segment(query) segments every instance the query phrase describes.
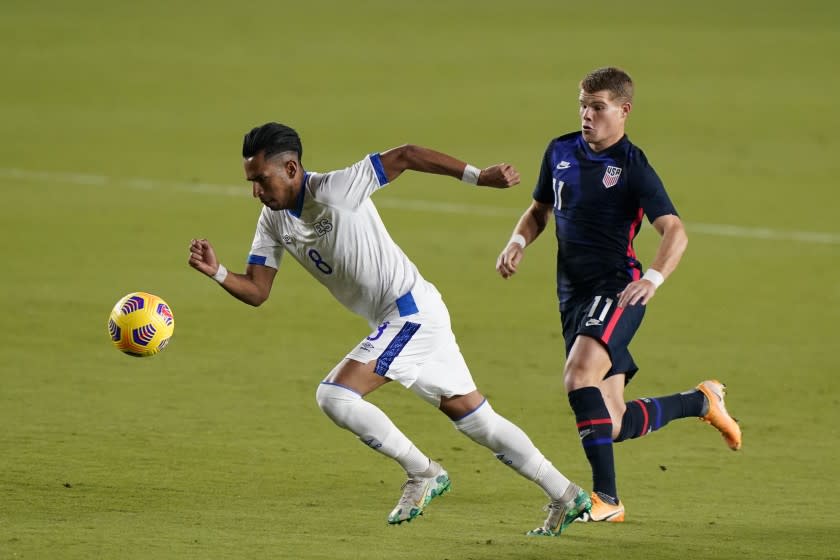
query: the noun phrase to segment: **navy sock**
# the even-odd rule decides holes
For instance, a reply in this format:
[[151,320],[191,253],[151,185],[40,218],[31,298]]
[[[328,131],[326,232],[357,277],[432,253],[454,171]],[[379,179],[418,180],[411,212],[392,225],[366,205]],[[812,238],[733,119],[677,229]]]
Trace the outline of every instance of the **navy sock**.
[[626,410],[623,416],[620,432],[615,442],[641,437],[661,428],[672,420],[688,417],[698,417],[702,415],[702,411],[705,401],[705,396],[699,391],[695,390],[662,397],[639,399],[626,403]]
[[569,392],[568,396],[571,407],[575,414],[581,444],[591,467],[593,478],[593,490],[608,497],[618,499],[612,445],[612,421],[600,390],[596,387],[586,387]]

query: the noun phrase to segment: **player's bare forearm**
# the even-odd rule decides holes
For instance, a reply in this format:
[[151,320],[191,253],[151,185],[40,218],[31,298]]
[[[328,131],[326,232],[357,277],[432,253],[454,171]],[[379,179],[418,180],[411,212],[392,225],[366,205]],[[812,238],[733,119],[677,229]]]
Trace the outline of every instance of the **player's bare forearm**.
[[552,206],[535,200],[520,219],[513,234],[521,234],[525,239],[527,245],[531,244],[545,229],[550,218],[552,210]]
[[534,200],[531,205],[523,214],[518,222],[510,239],[497,259],[496,269],[503,278],[507,279],[517,272],[519,264],[524,256],[524,249],[538,237],[545,228],[552,210],[552,206]]
[[253,278],[247,274],[241,274],[229,272],[221,285],[230,295],[245,303],[256,307],[262,304],[268,299],[270,292],[270,285],[267,287],[263,286]]
[[662,237],[655,256],[650,266],[662,274],[665,279],[676,269],[687,247],[688,241],[684,226],[680,218],[674,215],[666,215],[656,219],[652,224]]
[[[276,270],[269,267],[253,265],[248,265],[246,273],[242,274],[227,272],[224,278],[219,277],[220,284],[229,294],[250,305],[258,306],[265,301],[268,297]],[[207,239],[192,239],[190,245],[190,257],[188,263],[191,267],[205,275],[215,279],[221,269],[221,264],[215,254],[214,249]]]
[[[467,164],[463,161],[447,154],[416,145],[407,144],[385,151],[379,155],[388,180],[392,181],[405,171],[410,170],[427,173],[446,175],[459,179],[463,178]],[[477,185],[504,188],[519,184],[520,179],[519,172],[510,164],[498,164],[480,170],[477,179]]]

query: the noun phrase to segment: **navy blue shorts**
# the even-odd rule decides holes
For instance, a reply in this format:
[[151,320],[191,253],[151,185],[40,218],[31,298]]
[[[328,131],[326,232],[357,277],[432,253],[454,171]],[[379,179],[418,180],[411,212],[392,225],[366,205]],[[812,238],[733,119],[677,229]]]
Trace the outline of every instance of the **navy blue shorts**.
[[561,316],[567,357],[577,336],[582,335],[589,336],[601,342],[609,353],[612,365],[605,377],[622,373],[626,374],[625,384],[639,371],[628,349],[629,344],[642,322],[646,306],[637,305],[621,308],[617,307],[618,296],[601,294],[588,299],[581,299],[566,306],[561,312]]

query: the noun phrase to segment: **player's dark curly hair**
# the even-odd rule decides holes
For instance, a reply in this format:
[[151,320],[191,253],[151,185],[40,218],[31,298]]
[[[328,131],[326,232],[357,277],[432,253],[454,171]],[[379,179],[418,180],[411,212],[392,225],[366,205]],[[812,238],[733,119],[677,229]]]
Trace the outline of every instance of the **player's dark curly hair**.
[[302,144],[299,136],[295,130],[285,125],[275,122],[271,122],[254,128],[244,136],[242,154],[244,158],[254,157],[264,150],[264,158],[268,159],[275,154],[292,151],[297,153],[298,159],[302,161]]
[[622,102],[633,102],[634,87],[632,79],[626,72],[619,68],[613,67],[606,67],[597,69],[587,74],[580,83],[580,88],[587,93],[594,93],[600,91],[606,90],[611,93],[613,98]]

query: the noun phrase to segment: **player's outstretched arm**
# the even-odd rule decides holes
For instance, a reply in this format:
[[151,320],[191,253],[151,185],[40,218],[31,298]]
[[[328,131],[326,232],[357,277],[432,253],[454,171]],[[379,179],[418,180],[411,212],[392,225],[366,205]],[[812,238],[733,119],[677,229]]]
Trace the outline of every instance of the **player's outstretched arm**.
[[379,155],[389,182],[397,178],[403,171],[410,170],[428,173],[447,175],[474,184],[499,188],[507,188],[520,183],[520,174],[512,165],[504,163],[491,166],[483,169],[479,169],[449,155],[419,146],[408,144],[385,151]]
[[229,294],[250,305],[258,306],[268,299],[276,272],[274,268],[258,265],[248,265],[245,274],[241,274],[229,272],[218,260],[211,244],[205,239],[192,239],[190,245],[190,257],[188,263],[193,268],[217,281]]
[[677,267],[687,246],[688,241],[684,226],[680,218],[675,215],[664,215],[656,219],[652,224],[662,237],[654,259],[642,279],[629,283],[619,295],[618,306],[623,307],[628,305],[645,304],[652,298],[659,286]]
[[524,249],[538,237],[545,228],[552,211],[552,206],[535,200],[520,218],[509,241],[497,259],[496,269],[502,277],[506,279],[512,276],[517,270],[519,264],[524,256]]

